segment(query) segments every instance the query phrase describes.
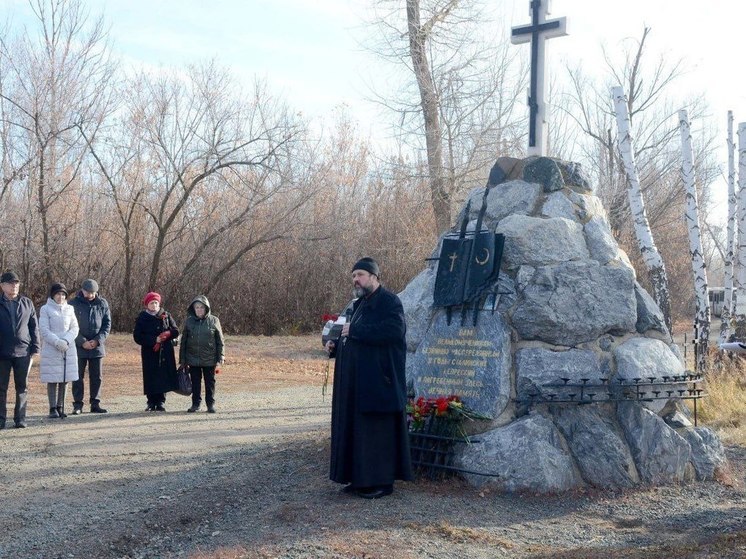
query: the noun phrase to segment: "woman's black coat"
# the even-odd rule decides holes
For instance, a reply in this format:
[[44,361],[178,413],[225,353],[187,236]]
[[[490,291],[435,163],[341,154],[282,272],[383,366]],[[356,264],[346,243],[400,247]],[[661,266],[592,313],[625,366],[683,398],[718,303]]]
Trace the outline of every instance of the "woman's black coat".
[[[133,334],[135,342],[141,346],[141,352],[144,394],[160,394],[175,390],[178,386],[176,371],[176,364],[173,341],[178,337],[179,331],[175,322],[170,314],[164,310],[160,310],[155,316],[143,310],[137,319]],[[154,347],[157,342],[156,338],[167,329],[171,332],[172,338],[160,344],[160,348],[155,352]]]

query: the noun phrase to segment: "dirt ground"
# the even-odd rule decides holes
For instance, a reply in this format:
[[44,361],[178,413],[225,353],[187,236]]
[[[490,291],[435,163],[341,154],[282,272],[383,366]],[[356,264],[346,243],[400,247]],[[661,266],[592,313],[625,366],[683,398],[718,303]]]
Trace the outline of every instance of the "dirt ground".
[[504,558],[595,557],[660,558],[746,557],[746,448],[728,447],[731,468],[720,481],[624,491],[586,491],[551,496],[511,495],[476,490],[458,479],[397,484],[394,495],[377,501],[367,501],[340,493],[339,486],[328,481],[330,393],[322,400],[321,387],[327,363],[317,337],[228,337],[228,362],[218,379],[217,414],[186,414],[189,398],[169,394],[166,413],[144,412],[138,349],[127,335],[113,335],[105,363],[104,415],[86,413],[63,420],[46,418],[46,393],[35,368],[32,372],[29,428],[0,431],[0,484],[3,488],[0,521],[0,557],[5,558],[298,558],[421,558],[425,557]]

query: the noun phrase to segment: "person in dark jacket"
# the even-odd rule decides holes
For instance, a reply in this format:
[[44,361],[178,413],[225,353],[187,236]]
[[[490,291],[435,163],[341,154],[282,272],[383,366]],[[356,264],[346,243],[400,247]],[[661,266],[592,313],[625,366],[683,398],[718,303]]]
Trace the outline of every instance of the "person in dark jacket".
[[201,384],[204,377],[205,389],[205,401],[208,413],[215,413],[215,375],[220,372],[220,368],[224,361],[224,339],[220,322],[217,316],[211,314],[210,303],[204,295],[198,295],[192,302],[188,308],[186,321],[182,330],[180,345],[180,366],[188,366],[192,385],[192,406],[186,411],[191,412],[199,411],[201,404]]
[[343,490],[371,500],[392,493],[394,480],[412,480],[412,474],[406,418],[405,342],[406,326],[402,304],[397,296],[380,285],[378,264],[372,258],[362,258],[353,266],[352,277],[355,293],[358,299],[354,304],[350,320],[344,324],[339,342],[328,341],[326,346],[331,357],[336,355],[332,405],[330,480],[348,485]]
[[20,295],[20,278],[13,272],[9,271],[0,275],[0,285],[2,292],[0,299],[0,429],[5,429],[7,408],[6,401],[12,368],[16,395],[14,413],[15,428],[26,428],[27,385],[29,373],[31,368],[33,355],[38,354],[40,349],[40,340],[35,308],[33,303],[29,298]]
[[138,316],[133,333],[134,340],[141,348],[144,393],[147,397],[147,406],[146,411],[165,411],[166,393],[175,390],[178,386],[174,348],[174,342],[179,333],[176,323],[170,314],[161,308],[161,296],[155,292],[150,292],[144,297],[143,304],[145,308]]
[[81,289],[69,303],[73,307],[79,326],[79,333],[76,339],[79,379],[72,383],[73,402],[73,414],[77,415],[81,413],[84,405],[85,385],[85,372],[87,366],[89,373],[89,400],[91,413],[108,413],[100,404],[102,392],[102,359],[105,354],[105,341],[110,332],[111,326],[111,315],[108,302],[98,294],[99,287],[96,281],[92,279],[87,279],[82,282]]

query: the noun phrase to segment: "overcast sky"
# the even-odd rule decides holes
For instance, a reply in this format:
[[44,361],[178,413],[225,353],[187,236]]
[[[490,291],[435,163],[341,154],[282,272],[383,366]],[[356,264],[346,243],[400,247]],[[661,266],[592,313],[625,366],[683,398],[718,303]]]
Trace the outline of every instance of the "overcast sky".
[[[266,77],[272,89],[283,94],[294,107],[318,119],[330,115],[336,105],[345,104],[364,129],[375,135],[380,132],[374,123],[376,110],[365,98],[370,95],[365,81],[376,78],[376,61],[357,44],[364,31],[360,17],[367,0],[88,0],[92,13],[103,12],[110,25],[115,53],[132,65],[177,66],[214,57],[248,81],[255,75]],[[581,63],[590,75],[601,66],[601,42],[612,53],[624,38],[639,38],[644,24],[652,28],[650,43],[653,52],[664,53],[673,59],[684,58],[692,70],[681,85],[682,91],[705,92],[712,109],[711,117],[725,136],[726,110],[734,110],[737,121],[746,121],[746,72],[739,68],[738,44],[746,17],[746,0],[553,0],[551,17],[567,16],[569,36],[550,40],[547,47],[551,62]],[[509,20],[503,23],[507,27],[529,23],[528,0],[494,0]],[[5,16],[22,23],[29,12],[26,0],[4,0]],[[528,58],[527,45],[514,46]],[[695,122],[692,127],[695,134],[699,125]]]

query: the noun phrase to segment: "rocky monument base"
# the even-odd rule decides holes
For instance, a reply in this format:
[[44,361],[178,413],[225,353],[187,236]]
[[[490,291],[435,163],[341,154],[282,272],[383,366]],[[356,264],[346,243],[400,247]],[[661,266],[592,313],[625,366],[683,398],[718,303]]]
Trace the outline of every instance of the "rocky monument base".
[[[723,446],[711,429],[696,426],[684,399],[696,401],[704,395],[701,378],[687,371],[654,300],[637,282],[634,269],[614,239],[604,209],[577,165],[540,156],[523,160],[500,158],[490,173],[482,227],[506,236],[499,279],[479,302],[476,324],[472,313],[432,307],[438,262],[431,263],[400,294],[408,318],[408,381],[418,396],[460,395],[469,406],[494,418],[476,427],[478,442],[464,446],[456,461],[463,469],[499,475],[492,477],[467,474],[467,479],[476,486],[491,484],[507,491],[555,492],[584,487],[613,488],[712,479],[726,463]],[[470,195],[457,223],[466,220],[473,231],[486,189],[477,187]]]

